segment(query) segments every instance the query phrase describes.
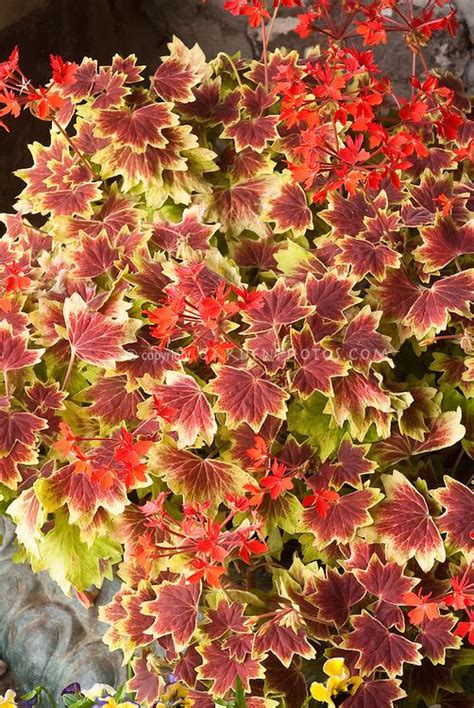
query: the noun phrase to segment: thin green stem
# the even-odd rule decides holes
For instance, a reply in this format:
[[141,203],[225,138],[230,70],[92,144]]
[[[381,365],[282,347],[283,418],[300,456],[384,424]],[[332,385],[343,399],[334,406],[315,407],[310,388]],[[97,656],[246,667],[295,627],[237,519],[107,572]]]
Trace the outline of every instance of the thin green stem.
[[8,399],[10,396],[10,392],[9,385],[8,374],[6,370],[4,372],[4,379],[5,395]]

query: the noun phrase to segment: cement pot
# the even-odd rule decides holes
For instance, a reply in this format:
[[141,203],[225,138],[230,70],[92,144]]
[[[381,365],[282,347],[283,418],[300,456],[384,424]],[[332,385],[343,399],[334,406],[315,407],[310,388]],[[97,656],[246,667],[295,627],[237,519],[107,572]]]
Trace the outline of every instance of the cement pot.
[[[15,549],[15,536],[12,523],[4,517],[0,517],[0,535],[2,539],[0,550],[0,655],[9,666],[14,683],[19,693],[25,692],[40,684],[45,685],[58,699],[63,688],[73,682],[78,682],[84,690],[96,683],[104,683],[117,686],[126,680],[126,669],[121,666],[122,657],[119,652],[111,653],[100,638],[107,627],[98,621],[97,607],[88,610],[75,599],[67,598],[56,584],[44,573],[34,574],[28,564],[15,564],[12,559]],[[106,582],[97,600],[97,605],[108,603],[118,588],[119,582]]]

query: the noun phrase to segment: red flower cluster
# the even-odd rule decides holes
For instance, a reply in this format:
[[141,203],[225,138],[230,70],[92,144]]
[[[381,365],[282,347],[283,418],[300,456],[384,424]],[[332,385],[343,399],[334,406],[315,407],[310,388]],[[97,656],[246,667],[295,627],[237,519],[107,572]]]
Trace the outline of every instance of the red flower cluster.
[[[0,118],[9,115],[15,118],[19,116],[22,109],[26,107],[31,110],[33,114],[44,120],[51,120],[55,114],[64,104],[64,100],[57,89],[72,84],[74,80],[75,72],[77,67],[75,63],[64,61],[61,57],[52,55],[50,59],[52,71],[52,79],[47,87],[34,87],[24,74],[19,65],[19,50],[15,48],[8,59],[0,64],[0,105],[4,106],[0,110]],[[8,131],[8,127],[3,120],[0,120],[0,126]]]

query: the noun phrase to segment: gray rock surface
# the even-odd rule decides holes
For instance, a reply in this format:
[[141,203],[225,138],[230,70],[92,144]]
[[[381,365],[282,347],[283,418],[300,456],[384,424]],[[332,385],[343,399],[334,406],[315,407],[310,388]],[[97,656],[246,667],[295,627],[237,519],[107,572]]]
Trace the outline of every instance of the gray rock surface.
[[97,682],[118,685],[126,680],[126,670],[121,666],[122,656],[117,652],[111,653],[100,638],[107,627],[98,621],[98,606],[109,601],[117,589],[117,584],[106,583],[98,598],[95,608],[87,609],[76,600],[67,598],[53,581],[44,573],[34,574],[27,564],[14,564],[11,557],[15,551],[12,523],[0,517],[0,535],[3,539],[0,549],[0,655],[8,668],[8,682],[22,694],[40,684],[47,686],[58,699],[62,688],[77,680],[85,690]]

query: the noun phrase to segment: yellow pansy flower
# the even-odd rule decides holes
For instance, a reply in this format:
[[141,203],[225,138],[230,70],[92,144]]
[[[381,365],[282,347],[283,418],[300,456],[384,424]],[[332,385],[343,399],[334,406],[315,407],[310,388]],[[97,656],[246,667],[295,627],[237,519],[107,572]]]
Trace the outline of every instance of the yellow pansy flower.
[[362,682],[361,678],[357,676],[351,677],[349,669],[345,665],[345,660],[341,657],[335,657],[326,661],[322,668],[324,672],[328,677],[326,683],[312,682],[310,689],[312,697],[319,702],[326,703],[331,708],[335,708],[334,697],[344,693],[350,695],[354,695]]
[[117,702],[114,696],[107,696],[99,700],[102,708],[137,708],[137,703],[127,701]]
[[14,690],[8,689],[4,695],[0,697],[0,705],[4,708],[16,708],[17,704],[16,699],[16,694]]
[[167,708],[171,706],[179,705],[182,708],[189,708],[192,704],[192,699],[187,698],[188,690],[182,685],[177,682],[172,684],[167,687],[165,692],[162,694],[160,702],[157,704],[156,708]]

